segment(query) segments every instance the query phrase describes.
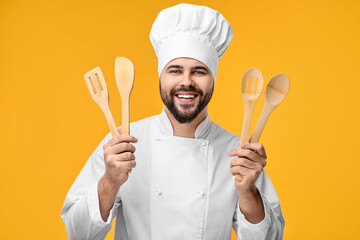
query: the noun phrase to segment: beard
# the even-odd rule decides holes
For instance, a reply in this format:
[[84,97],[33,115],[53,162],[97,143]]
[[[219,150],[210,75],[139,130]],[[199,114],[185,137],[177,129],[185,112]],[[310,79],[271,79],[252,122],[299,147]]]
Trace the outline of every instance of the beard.
[[[162,88],[160,82],[160,92],[162,101],[174,117],[179,123],[189,123],[195,119],[199,114],[207,105],[210,101],[212,97],[214,89],[214,83],[211,89],[204,94],[202,90],[198,89],[193,86],[186,87],[184,86],[177,88],[172,89],[169,94],[164,90]],[[195,103],[191,103],[187,104],[186,103],[175,105],[175,93],[180,91],[183,92],[189,91],[187,92],[196,92],[199,96],[195,97],[200,99]]]

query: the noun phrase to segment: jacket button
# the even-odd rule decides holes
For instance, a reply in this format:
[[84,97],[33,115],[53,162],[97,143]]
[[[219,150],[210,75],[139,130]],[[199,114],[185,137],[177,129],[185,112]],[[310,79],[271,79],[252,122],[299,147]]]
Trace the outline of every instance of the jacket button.
[[156,194],[159,196],[163,195],[162,194],[162,191],[158,190],[157,192],[156,190]]
[[202,141],[201,144],[202,146],[206,146],[206,142],[204,141]]
[[200,191],[199,193],[203,198],[205,196],[205,192],[204,191]]

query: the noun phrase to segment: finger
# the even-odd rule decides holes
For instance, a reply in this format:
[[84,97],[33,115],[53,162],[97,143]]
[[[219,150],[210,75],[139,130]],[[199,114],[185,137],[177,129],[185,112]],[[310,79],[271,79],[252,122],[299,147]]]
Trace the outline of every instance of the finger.
[[108,146],[112,146],[121,142],[129,142],[136,143],[138,140],[134,137],[130,135],[119,135],[114,137],[108,142]]
[[131,161],[122,162],[118,162],[114,164],[115,169],[117,169],[117,171],[125,173],[128,173],[129,171],[130,170],[136,166],[136,162],[135,160],[131,160]]
[[129,152],[122,152],[124,153],[116,154],[113,156],[111,156],[111,160],[114,161],[118,161],[122,162],[127,161],[135,160],[135,155],[133,153]]
[[230,167],[240,166],[250,169],[256,169],[254,168],[258,167],[256,163],[246,158],[235,158],[237,159],[233,159],[230,164]]
[[229,156],[236,156],[240,157],[247,158],[250,160],[255,161],[260,161],[261,156],[260,156],[256,153],[253,151],[249,149],[242,149],[241,148],[233,150],[228,153]]
[[261,156],[266,158],[266,153],[264,148],[262,144],[260,143],[243,143],[241,146],[242,149],[249,149],[257,153]]
[[136,162],[134,161],[127,161],[129,162],[125,162],[122,167],[122,170],[120,170],[128,175],[136,165]]
[[125,170],[124,172],[128,173],[129,171],[130,170],[136,166],[136,161],[134,160],[130,161],[128,161],[123,164],[124,170]]
[[108,150],[110,153],[118,154],[119,153],[126,152],[126,151],[134,153],[136,149],[132,144],[125,142],[121,142],[123,143],[119,143],[110,147]]
[[231,174],[233,175],[240,174],[243,176],[245,176],[249,175],[249,174],[252,170],[249,169],[245,167],[239,166],[235,166],[230,169],[231,170]]

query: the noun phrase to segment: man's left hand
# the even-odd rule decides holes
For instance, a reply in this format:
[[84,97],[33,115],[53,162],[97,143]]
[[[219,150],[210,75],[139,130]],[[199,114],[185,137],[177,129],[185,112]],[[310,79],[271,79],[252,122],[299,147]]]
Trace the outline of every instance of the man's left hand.
[[245,143],[241,145],[241,148],[232,150],[227,154],[230,156],[235,156],[238,158],[233,159],[230,164],[232,176],[238,173],[243,176],[243,180],[241,182],[235,179],[235,185],[239,193],[246,192],[252,192],[256,191],[255,181],[266,165],[266,161],[267,157],[263,145],[260,143]]

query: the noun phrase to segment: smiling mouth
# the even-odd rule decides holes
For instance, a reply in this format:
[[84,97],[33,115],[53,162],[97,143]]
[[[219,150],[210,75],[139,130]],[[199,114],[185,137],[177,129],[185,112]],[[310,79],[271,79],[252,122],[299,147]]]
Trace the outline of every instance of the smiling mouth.
[[176,96],[176,98],[181,102],[188,103],[193,102],[198,96],[198,94],[196,93],[178,93],[174,95]]

